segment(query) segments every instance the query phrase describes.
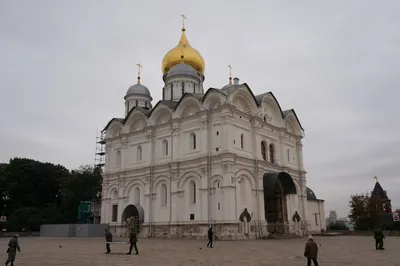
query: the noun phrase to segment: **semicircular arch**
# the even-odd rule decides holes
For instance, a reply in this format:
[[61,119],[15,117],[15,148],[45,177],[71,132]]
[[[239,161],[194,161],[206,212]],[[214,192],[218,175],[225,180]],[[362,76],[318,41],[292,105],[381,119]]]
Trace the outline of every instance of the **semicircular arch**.
[[242,169],[236,172],[236,177],[238,178],[245,177],[250,182],[252,190],[253,189],[255,189],[257,187],[256,184],[253,174],[248,170],[246,169]]
[[149,118],[149,124],[153,126],[161,124],[168,122],[172,119],[172,112],[170,108],[162,104],[157,104],[156,107],[152,111]]
[[173,114],[173,118],[178,118],[193,115],[200,111],[201,111],[201,105],[199,101],[196,98],[189,94],[188,94],[184,96],[185,98],[180,101]]
[[184,173],[180,178],[179,178],[177,187],[179,188],[177,189],[182,189],[184,185],[187,181],[188,179],[192,179],[201,180],[201,175],[196,172],[192,171]]

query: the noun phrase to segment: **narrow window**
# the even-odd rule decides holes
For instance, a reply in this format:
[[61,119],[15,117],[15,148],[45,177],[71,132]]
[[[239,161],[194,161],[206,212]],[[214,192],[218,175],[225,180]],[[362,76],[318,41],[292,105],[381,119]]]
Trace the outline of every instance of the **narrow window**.
[[220,203],[218,203],[218,210],[220,210]]
[[270,144],[269,147],[269,153],[270,161],[271,163],[275,163],[275,156],[274,158],[275,154],[275,149],[273,144]]
[[161,187],[161,206],[166,206],[167,204],[167,186],[164,184],[162,184]]
[[262,140],[261,145],[261,150],[262,158],[265,162],[267,159],[267,153],[266,149],[267,151],[267,146],[264,140],[263,142]]
[[171,84],[170,88],[171,86],[171,99],[169,100],[173,100],[173,84]]
[[142,147],[139,145],[137,148],[137,161],[141,161],[142,159]]
[[216,133],[217,137],[219,135],[219,131],[217,131]]
[[217,188],[220,188],[220,184],[221,183],[217,182]]
[[190,202],[191,204],[195,204],[196,202],[196,183],[194,181],[190,181],[189,185],[190,187]]
[[185,91],[185,85],[183,81],[182,83],[182,97],[184,95]]
[[196,84],[194,82],[193,87],[193,93],[196,93]]
[[117,222],[118,212],[118,205],[112,205],[112,222]]
[[140,202],[140,191],[139,187],[136,187],[134,191],[134,196],[135,202],[134,200],[135,204],[139,204]]
[[136,106],[138,106],[138,100],[136,100]]
[[145,104],[145,108],[147,108],[147,104],[148,102],[146,100]]
[[241,200],[242,204],[246,203],[246,184],[245,179],[242,179],[240,184]]
[[162,154],[165,156],[169,155],[168,154],[168,142],[167,140],[163,140],[162,143]]
[[191,133],[190,136],[190,146],[191,150],[195,150],[197,146],[196,141],[196,135],[195,133]]
[[287,153],[287,159],[289,163],[290,161],[290,151],[288,148]]
[[245,135],[241,134],[241,149],[245,148],[244,147],[244,136]]
[[121,164],[121,152],[122,151],[118,150],[116,152],[116,166],[120,166]]

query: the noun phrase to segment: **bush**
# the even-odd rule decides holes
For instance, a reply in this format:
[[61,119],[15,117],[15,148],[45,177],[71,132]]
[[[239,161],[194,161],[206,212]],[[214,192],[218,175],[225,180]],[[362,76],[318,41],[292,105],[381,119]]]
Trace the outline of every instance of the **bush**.
[[29,207],[25,208],[21,208],[12,213],[6,223],[6,227],[8,231],[12,231],[17,232],[21,231],[24,229],[30,231],[39,231],[40,229],[40,225],[42,224],[43,220],[43,216],[42,211],[37,208],[32,207]]
[[346,224],[342,221],[337,221],[328,225],[328,230],[349,230],[349,229]]

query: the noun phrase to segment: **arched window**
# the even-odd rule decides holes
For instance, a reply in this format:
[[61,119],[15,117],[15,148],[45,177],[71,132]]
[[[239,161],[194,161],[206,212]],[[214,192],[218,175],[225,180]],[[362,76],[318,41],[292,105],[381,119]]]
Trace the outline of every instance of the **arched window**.
[[116,166],[120,166],[121,164],[121,152],[122,151],[118,150],[116,152]]
[[267,161],[267,146],[265,141],[262,141],[261,144],[261,151],[262,157],[264,161]]
[[162,143],[162,155],[167,156],[168,154],[168,142],[167,140],[163,140]]
[[137,148],[137,161],[141,161],[142,159],[142,147],[139,145]]
[[245,135],[241,134],[241,149],[245,148],[244,147],[244,136]]
[[271,163],[275,163],[275,148],[273,144],[271,143],[269,146],[269,158]]
[[195,204],[196,202],[196,185],[195,181],[191,180],[193,181],[190,181],[189,185],[190,197],[190,202],[191,204]]
[[134,191],[134,204],[140,204],[140,191],[139,187],[136,187]]
[[185,91],[185,84],[183,81],[181,85],[182,85],[182,97],[184,95]]
[[135,103],[136,105],[137,107],[138,105],[138,101],[137,99]]
[[172,82],[170,87],[171,87],[170,91],[171,89],[171,99],[169,100],[173,100],[173,85]]
[[243,177],[240,183],[240,187],[241,199],[242,204],[246,203],[246,183],[244,178]]
[[190,136],[190,146],[191,150],[195,150],[197,146],[196,143],[196,135],[195,133],[191,133]]
[[288,148],[287,153],[287,161],[290,162],[290,151]]
[[161,187],[161,206],[166,206],[167,204],[167,188],[166,184],[162,184]]

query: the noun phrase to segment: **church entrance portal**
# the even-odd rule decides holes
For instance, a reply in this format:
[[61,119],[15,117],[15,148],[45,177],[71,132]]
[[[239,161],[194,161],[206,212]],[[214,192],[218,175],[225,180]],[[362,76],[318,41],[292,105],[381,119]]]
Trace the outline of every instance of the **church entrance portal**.
[[123,224],[125,224],[128,230],[132,229],[132,228],[138,231],[139,233],[140,229],[140,225],[143,224],[144,220],[144,211],[142,207],[138,204],[136,205],[128,205],[124,210],[122,214],[122,220]]
[[289,233],[289,223],[288,219],[287,208],[286,195],[293,194],[297,194],[296,188],[292,178],[288,173],[284,172],[278,173],[268,173],[264,174],[263,180],[264,192],[264,198],[265,218],[268,224],[268,231],[271,233]]

